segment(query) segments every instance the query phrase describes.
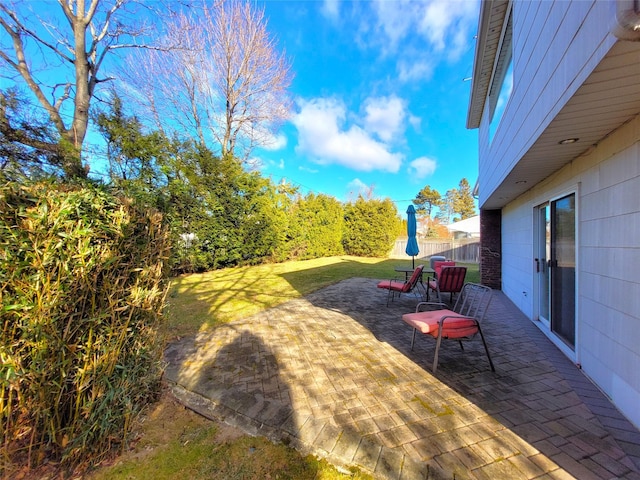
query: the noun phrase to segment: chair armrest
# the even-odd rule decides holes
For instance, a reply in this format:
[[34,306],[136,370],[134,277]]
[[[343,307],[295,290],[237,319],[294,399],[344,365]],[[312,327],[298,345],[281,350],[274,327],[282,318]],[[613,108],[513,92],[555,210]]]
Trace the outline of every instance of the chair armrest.
[[448,305],[444,303],[438,302],[419,302],[416,307],[416,313],[420,312],[420,307],[423,306],[436,306],[441,307],[438,309],[444,309],[448,308]]
[[475,322],[473,323],[478,323],[475,317],[460,315],[455,314],[457,315],[446,315],[441,317],[438,321],[438,323],[443,324],[447,319],[464,320],[471,320]]

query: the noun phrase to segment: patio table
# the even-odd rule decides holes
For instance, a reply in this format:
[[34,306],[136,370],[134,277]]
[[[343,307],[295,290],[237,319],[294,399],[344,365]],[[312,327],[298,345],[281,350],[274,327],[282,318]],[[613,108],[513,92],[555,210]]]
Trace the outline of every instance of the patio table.
[[[414,272],[415,268],[409,267],[397,266],[393,268],[397,272],[406,274],[405,275],[405,281],[408,280],[409,276]],[[422,275],[427,274],[434,273],[434,270],[430,268],[426,267],[425,267],[422,272],[420,281],[422,281]]]

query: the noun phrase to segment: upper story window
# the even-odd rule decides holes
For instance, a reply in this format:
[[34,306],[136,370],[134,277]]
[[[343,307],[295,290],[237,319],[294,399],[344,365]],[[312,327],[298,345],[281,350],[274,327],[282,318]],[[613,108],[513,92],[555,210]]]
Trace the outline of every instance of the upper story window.
[[495,67],[493,79],[489,92],[490,121],[489,130],[489,142],[491,143],[502,118],[513,88],[513,67],[512,44],[512,15],[510,11],[502,36],[500,48]]

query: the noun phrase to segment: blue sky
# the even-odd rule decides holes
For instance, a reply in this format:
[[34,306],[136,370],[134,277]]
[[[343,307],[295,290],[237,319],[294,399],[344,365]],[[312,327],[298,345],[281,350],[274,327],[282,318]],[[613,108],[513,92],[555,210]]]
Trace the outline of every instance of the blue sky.
[[[309,1],[283,0],[256,0],[258,6],[264,6],[270,33],[290,60],[294,78],[290,90],[294,108],[290,119],[282,127],[270,148],[255,150],[254,157],[263,174],[278,182],[282,179],[299,187],[302,194],[311,192],[328,194],[346,202],[371,189],[375,197],[393,199],[401,215],[421,188],[428,184],[443,194],[456,186],[464,176],[473,187],[477,178],[477,132],[465,129],[471,82],[464,79],[471,78],[479,8],[479,0],[388,0],[366,1],[323,0]],[[59,15],[59,5],[48,0],[27,2],[24,7]],[[101,141],[93,131],[88,138],[88,146],[98,152]],[[92,166],[92,173],[103,171],[98,154]]]
[[368,1],[270,1],[263,2],[269,30],[290,59],[294,78],[291,89],[294,106],[293,116],[282,128],[272,147],[254,152],[264,174],[279,182],[282,178],[299,186],[302,193],[326,193],[344,201],[373,186],[373,196],[395,200],[401,214],[421,188],[428,184],[442,193],[457,186],[461,178],[466,177],[473,187],[477,177],[477,131],[465,129],[471,81],[465,81],[472,73],[479,3],[471,0],[408,1],[404,0]]

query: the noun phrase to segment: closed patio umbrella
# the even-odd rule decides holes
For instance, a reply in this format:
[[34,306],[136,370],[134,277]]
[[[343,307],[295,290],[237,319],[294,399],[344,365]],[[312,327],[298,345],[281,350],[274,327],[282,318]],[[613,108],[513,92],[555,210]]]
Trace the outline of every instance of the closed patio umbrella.
[[419,254],[419,249],[416,237],[417,231],[416,217],[416,213],[413,205],[409,205],[409,206],[406,212],[407,214],[407,230],[408,240],[407,245],[405,250],[406,254],[412,256],[412,267],[415,268],[415,256]]

